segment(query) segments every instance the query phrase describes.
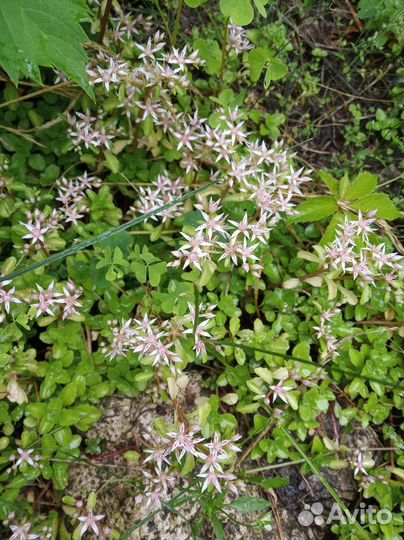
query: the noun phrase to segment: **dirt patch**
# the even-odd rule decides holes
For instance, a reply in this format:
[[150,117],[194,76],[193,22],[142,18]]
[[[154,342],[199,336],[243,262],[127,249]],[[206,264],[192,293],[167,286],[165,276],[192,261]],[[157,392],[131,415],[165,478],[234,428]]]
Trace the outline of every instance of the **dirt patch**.
[[[128,481],[138,478],[141,473],[138,466],[130,468],[123,455],[128,450],[140,451],[143,445],[142,434],[152,426],[157,418],[163,418],[168,424],[174,421],[173,413],[165,404],[149,395],[144,393],[136,398],[108,397],[102,401],[103,418],[86,433],[86,439],[99,439],[102,452],[99,456],[87,456],[94,465],[78,464],[71,467],[69,493],[76,497],[84,497],[91,491],[98,490],[97,510],[107,516],[105,522],[121,531],[125,531],[145,518],[152,509],[144,509],[135,502],[136,491]],[[254,515],[233,514],[239,523],[229,522],[224,524],[226,540],[262,540],[295,539],[302,540],[331,538],[330,527],[318,520],[310,526],[303,526],[297,517],[305,510],[310,510],[313,504],[321,502],[324,510],[323,514],[327,515],[334,501],[319,479],[313,475],[304,476],[297,465],[281,468],[266,476],[281,476],[289,481],[289,486],[274,490],[263,490],[253,485],[248,485],[242,495],[266,498],[271,502],[274,519],[272,530],[253,530],[247,523],[253,519]],[[191,527],[201,515],[199,507],[192,501],[178,507],[178,514],[164,508],[131,534],[130,540],[193,540]],[[357,499],[357,487],[351,469],[337,470],[324,469],[323,474],[347,505],[353,508]],[[356,448],[377,447],[377,437],[372,433],[358,428],[348,435],[341,434],[341,444]],[[204,396],[201,375],[193,373],[190,377],[189,385],[181,404],[187,412],[194,409],[198,400]],[[204,527],[202,539],[212,540],[216,537],[212,528]],[[170,492],[170,498],[175,497],[186,485],[178,478],[178,485]],[[255,467],[262,464],[246,462],[248,466]],[[118,481],[123,477],[127,481]]]

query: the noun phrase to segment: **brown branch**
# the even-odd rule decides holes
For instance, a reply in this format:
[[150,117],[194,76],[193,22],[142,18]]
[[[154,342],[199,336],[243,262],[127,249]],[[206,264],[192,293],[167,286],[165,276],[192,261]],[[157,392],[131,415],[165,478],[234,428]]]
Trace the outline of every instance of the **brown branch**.
[[57,84],[53,86],[46,86],[39,90],[19,97],[5,102],[0,104],[0,108],[8,107],[13,104],[30,99],[49,92],[53,92],[57,89],[65,87],[72,84],[71,80],[66,82],[62,82]]
[[357,27],[360,32],[362,32],[364,29],[363,25],[355,9],[352,4],[349,0],[345,0],[345,4],[346,4],[348,8],[351,13]]
[[247,448],[243,453],[239,459],[236,464],[236,468],[239,468],[243,461],[248,457],[251,452],[267,434],[270,430],[272,427],[272,422],[269,422],[267,426],[257,437]]
[[111,8],[112,6],[112,0],[107,0],[107,1],[104,13],[101,21],[100,34],[99,32],[98,42],[102,45],[103,41],[107,27]]

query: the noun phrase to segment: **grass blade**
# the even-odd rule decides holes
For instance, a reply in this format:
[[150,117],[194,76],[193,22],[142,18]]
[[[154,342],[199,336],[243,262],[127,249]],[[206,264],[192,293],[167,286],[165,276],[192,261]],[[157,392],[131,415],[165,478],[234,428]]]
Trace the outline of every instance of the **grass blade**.
[[59,262],[69,256],[80,252],[92,246],[96,243],[133,227],[134,226],[142,223],[161,212],[185,201],[219,183],[219,179],[205,184],[196,189],[189,192],[172,202],[166,204],[154,210],[116,227],[99,235],[78,244],[74,245],[43,260],[37,262],[15,271],[7,275],[0,275],[0,283],[5,280],[12,280],[19,276],[50,264]]
[[329,493],[340,507],[345,514],[348,520],[356,529],[360,539],[365,540],[369,540],[374,537],[369,535],[357,521],[334,489],[324,477],[318,467],[303,450],[287,429],[286,430],[281,424],[279,427],[288,438],[293,445],[313,472],[319,479]]

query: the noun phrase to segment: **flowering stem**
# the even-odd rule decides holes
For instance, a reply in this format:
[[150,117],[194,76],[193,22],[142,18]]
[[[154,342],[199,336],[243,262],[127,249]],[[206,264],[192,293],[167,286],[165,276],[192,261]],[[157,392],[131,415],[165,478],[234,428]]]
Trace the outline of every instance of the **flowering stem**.
[[174,31],[172,35],[171,42],[172,46],[175,47],[179,30],[180,26],[181,12],[182,14],[183,4],[183,0],[179,0],[178,8],[177,11],[176,15]]
[[[134,531],[140,528],[147,523],[163,510],[162,508],[154,511],[150,513],[144,518],[134,525],[128,529],[121,535],[119,540],[128,540],[131,536]],[[173,503],[178,500],[181,496],[192,488],[198,481],[194,481],[188,486],[182,490],[174,497],[167,503],[164,504],[164,508],[172,510],[173,508],[177,508],[183,504],[189,502],[189,498],[184,499],[179,503],[178,501],[173,507]]]
[[[139,121],[136,126],[134,134],[132,140],[132,146],[135,151],[137,148],[139,135],[141,127],[140,120],[144,120],[145,118],[146,111],[144,110],[142,114],[141,118],[139,118]],[[153,90],[153,87],[148,87],[145,92],[144,97],[144,102],[147,103]]]
[[199,320],[199,292],[197,287],[194,283],[194,287],[195,307],[195,314],[194,318],[193,335],[193,336],[195,340],[196,332]]
[[169,38],[171,45],[172,43],[172,35],[168,24],[167,19],[164,13],[161,8],[159,1],[160,0],[154,0],[155,6],[156,4],[157,9],[165,27],[165,29]]

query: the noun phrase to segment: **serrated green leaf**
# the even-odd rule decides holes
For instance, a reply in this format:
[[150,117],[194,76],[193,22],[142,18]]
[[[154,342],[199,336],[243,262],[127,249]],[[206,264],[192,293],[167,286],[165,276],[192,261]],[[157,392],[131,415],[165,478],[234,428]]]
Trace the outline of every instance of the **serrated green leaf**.
[[376,216],[382,219],[393,220],[399,218],[401,215],[393,203],[388,196],[388,195],[380,193],[375,193],[377,194],[372,194],[362,197],[351,204],[352,208],[359,210],[364,213],[371,211],[376,210]]
[[341,180],[339,186],[339,196],[340,200],[345,200],[346,196],[347,193],[350,188],[350,181],[347,174],[345,174],[343,178]]
[[297,207],[298,215],[291,218],[289,222],[294,223],[314,221],[317,221],[329,216],[338,210],[338,206],[337,203],[333,197],[325,196],[317,196],[303,203]]
[[270,507],[271,503],[264,499],[256,497],[243,496],[228,504],[224,507],[230,508],[240,513],[251,513],[259,511],[263,511]]
[[222,13],[225,17],[229,17],[234,24],[242,26],[248,25],[252,22],[254,15],[254,11],[250,0],[220,0],[220,9]]
[[0,64],[16,85],[20,77],[28,77],[40,83],[41,81],[39,66],[54,67],[76,82],[93,98],[93,93],[89,83],[86,69],[87,57],[82,45],[88,39],[79,21],[88,20],[89,13],[84,0],[66,0],[60,1],[46,0],[3,0],[0,4]]
[[331,174],[326,171],[323,170],[318,172],[321,179],[327,186],[335,197],[338,197],[339,189],[339,184],[338,180],[334,178]]
[[336,237],[339,224],[340,226],[344,221],[344,216],[341,212],[337,212],[332,218],[320,242],[320,245],[323,246],[328,244],[332,242]]
[[363,172],[356,177],[351,184],[346,194],[346,200],[353,201],[359,198],[370,194],[376,190],[378,181],[378,177],[368,172]]

